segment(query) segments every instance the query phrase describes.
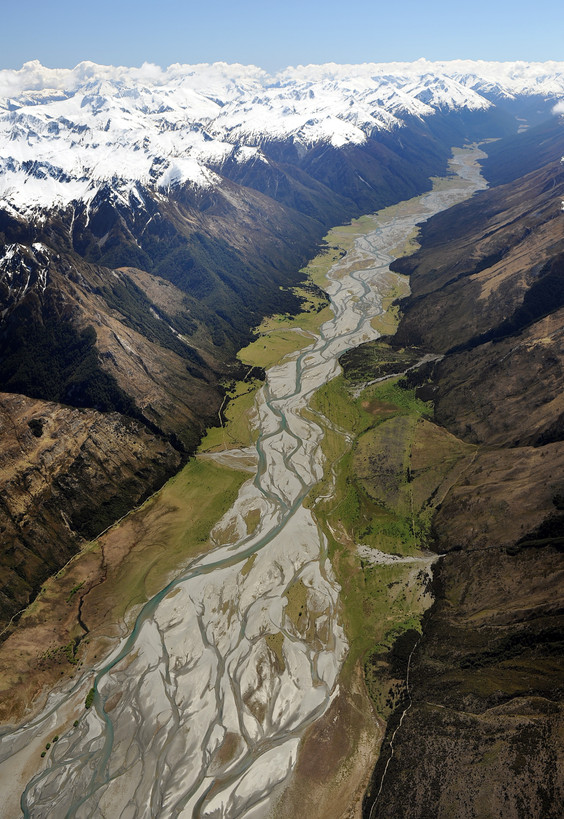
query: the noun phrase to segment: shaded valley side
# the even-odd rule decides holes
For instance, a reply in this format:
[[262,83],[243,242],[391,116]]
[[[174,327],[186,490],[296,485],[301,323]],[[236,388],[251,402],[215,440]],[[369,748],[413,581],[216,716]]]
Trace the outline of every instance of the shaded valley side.
[[[562,504],[564,349],[564,314],[561,297],[564,287],[564,231],[561,204],[564,192],[562,125],[552,161],[502,186],[495,187],[431,219],[421,229],[421,250],[394,263],[394,270],[411,275],[411,296],[402,303],[403,317],[395,336],[387,339],[394,350],[416,344],[436,359],[406,375],[405,386],[434,405],[434,423],[469,450],[457,480],[437,500],[428,542],[441,557],[434,570],[435,603],[424,617],[422,638],[412,653],[408,690],[391,721],[364,805],[364,817],[539,817],[555,819],[561,815],[564,802],[562,751],[562,613],[564,520]],[[528,148],[533,144],[533,132],[520,138]]]

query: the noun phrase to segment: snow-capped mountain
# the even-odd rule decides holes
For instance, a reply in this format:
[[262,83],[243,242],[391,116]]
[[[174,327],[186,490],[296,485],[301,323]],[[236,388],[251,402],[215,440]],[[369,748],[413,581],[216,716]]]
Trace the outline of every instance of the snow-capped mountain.
[[22,213],[77,202],[89,203],[103,186],[110,185],[116,196],[143,202],[143,187],[162,192],[187,181],[202,190],[219,184],[222,165],[269,161],[264,148],[270,143],[290,143],[301,156],[320,143],[336,148],[363,145],[367,140],[403,129],[409,121],[428,121],[438,113],[480,113],[493,108],[495,101],[531,96],[557,101],[564,96],[564,63],[494,63],[463,61],[436,63],[421,60],[411,63],[307,66],[287,69],[273,76],[254,66],[230,65],[173,65],[165,70],[147,64],[135,69],[82,63],[73,69],[46,69],[37,62],[26,63],[20,71],[0,70],[0,204]]
[[[19,453],[21,439],[51,446],[70,437],[74,446],[60,445],[54,471],[31,472],[24,451],[0,518],[6,541],[14,544],[1,566],[11,594],[0,593],[0,615],[8,619],[28,602],[49,573],[58,569],[79,547],[81,536],[92,537],[157,486],[196,445],[206,424],[215,422],[224,403],[224,383],[247,374],[235,357],[265,315],[296,311],[300,300],[291,287],[304,281],[301,270],[331,226],[430,190],[430,177],[445,174],[452,145],[510,134],[521,143],[507,151],[508,140],[487,144],[497,176],[511,173],[516,163],[531,170],[562,156],[564,130],[553,116],[548,133],[514,135],[550,112],[561,113],[564,96],[564,64],[426,62],[289,68],[272,77],[254,66],[213,65],[125,68],[82,63],[72,70],[48,69],[33,61],[18,71],[0,71],[0,413],[14,433],[14,452]],[[108,477],[105,452],[111,450],[112,476]],[[529,156],[524,156],[523,143],[531,138]],[[40,500],[29,505],[31,486]]]

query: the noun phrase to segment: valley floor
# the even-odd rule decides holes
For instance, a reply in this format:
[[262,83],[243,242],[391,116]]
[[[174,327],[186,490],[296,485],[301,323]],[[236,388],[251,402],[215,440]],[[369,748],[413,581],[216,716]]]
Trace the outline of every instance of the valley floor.
[[[246,816],[294,816],[298,804],[312,816],[359,816],[386,720],[404,696],[405,666],[429,598],[431,555],[421,552],[434,508],[461,479],[473,450],[430,422],[430,407],[391,380],[368,384],[378,366],[385,375],[415,365],[421,357],[418,349],[391,356],[384,346],[372,350],[370,362],[352,362],[337,379],[336,357],[394,325],[392,300],[406,291],[405,279],[388,271],[389,261],[409,248],[417,221],[471,193],[479,183],[474,150],[455,154],[457,176],[428,194],[331,232],[328,252],[311,264],[312,279],[327,288],[336,317],[329,319],[319,301],[302,320],[289,317],[265,327],[262,337],[240,356],[251,366],[264,366],[292,349],[296,350],[271,369],[264,389],[250,379],[228,407],[228,423],[203,443],[204,452],[152,498],[76,557],[48,584],[0,651],[6,720],[19,717],[32,701],[42,709],[15,731],[3,734],[4,775],[13,783],[7,814],[16,816],[22,790],[25,816],[48,816],[97,804],[101,815],[111,815],[134,798],[139,816],[150,802],[155,815]],[[44,706],[40,698],[62,677]],[[52,795],[64,778],[65,786],[54,803]],[[257,468],[255,482],[248,481],[248,471]]]

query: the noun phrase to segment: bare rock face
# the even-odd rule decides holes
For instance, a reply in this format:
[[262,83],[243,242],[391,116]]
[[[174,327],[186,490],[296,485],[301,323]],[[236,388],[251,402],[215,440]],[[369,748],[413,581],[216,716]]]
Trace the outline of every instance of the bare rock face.
[[2,438],[2,450],[0,454],[0,529],[3,548],[0,557],[0,621],[4,624],[16,612],[26,606],[43,581],[76,553],[85,538],[92,538],[161,485],[180,466],[181,456],[163,436],[152,434],[141,422],[113,413],[102,413],[88,409],[78,409],[3,392],[0,396],[0,434]]

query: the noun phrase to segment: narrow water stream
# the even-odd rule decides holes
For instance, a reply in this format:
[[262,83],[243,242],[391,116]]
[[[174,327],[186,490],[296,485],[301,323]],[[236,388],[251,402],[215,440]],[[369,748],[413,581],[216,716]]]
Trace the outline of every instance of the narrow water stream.
[[[43,770],[31,778],[20,799],[24,817],[100,817],[130,819],[144,817],[258,818],[268,816],[271,792],[292,770],[303,731],[324,713],[335,693],[347,643],[338,615],[338,588],[328,559],[325,539],[310,511],[301,504],[309,490],[322,476],[321,427],[301,414],[315,390],[338,373],[338,357],[346,350],[378,335],[369,322],[382,311],[381,294],[392,251],[410,235],[415,224],[485,186],[474,163],[479,151],[467,150],[453,160],[452,168],[462,183],[424,195],[408,215],[381,222],[373,232],[356,237],[354,248],[331,269],[329,293],[334,315],[311,346],[271,368],[258,400],[260,434],[256,449],[257,474],[242,487],[238,499],[215,529],[231,533],[230,541],[195,560],[186,571],[144,606],[129,637],[96,669],[94,706],[55,745]],[[83,704],[85,674],[70,689],[53,696],[41,715],[0,739],[0,762],[8,760],[47,724],[55,724],[58,710]],[[245,521],[258,511],[261,521],[250,535]]]

